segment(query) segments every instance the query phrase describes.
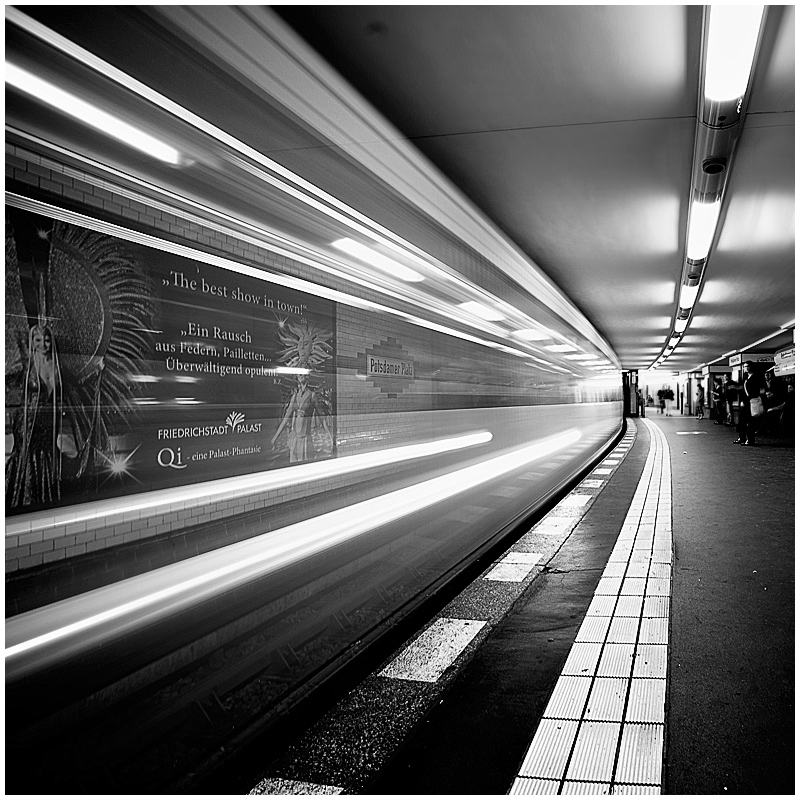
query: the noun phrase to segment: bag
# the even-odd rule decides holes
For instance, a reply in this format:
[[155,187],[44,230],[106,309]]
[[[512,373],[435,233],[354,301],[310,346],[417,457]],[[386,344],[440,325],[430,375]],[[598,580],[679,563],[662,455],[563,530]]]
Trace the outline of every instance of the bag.
[[750,398],[750,411],[752,417],[761,417],[764,413],[764,406],[762,401],[760,397]]

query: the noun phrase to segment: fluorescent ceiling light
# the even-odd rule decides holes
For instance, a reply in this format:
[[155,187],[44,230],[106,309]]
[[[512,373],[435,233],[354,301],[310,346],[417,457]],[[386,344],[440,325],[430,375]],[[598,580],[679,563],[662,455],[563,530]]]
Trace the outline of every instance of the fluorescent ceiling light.
[[504,315],[497,311],[474,301],[470,301],[459,304],[459,307],[464,310],[487,321],[496,321],[504,319]]
[[709,203],[702,203],[694,200],[691,206],[689,222],[689,229],[686,254],[688,259],[695,260],[703,260],[707,258],[717,225],[721,205],[719,200]]
[[31,96],[84,123],[89,125],[114,138],[159,160],[176,165],[180,163],[180,153],[174,148],[78,97],[6,61],[5,70],[6,83]]
[[568,352],[575,351],[577,348],[571,345],[565,344],[557,344],[553,345],[548,345],[544,347],[544,349],[555,352]]
[[565,359],[572,360],[580,360],[582,361],[586,359],[586,356],[583,354],[576,353],[574,354],[567,355],[566,354]]
[[347,238],[343,238],[331,243],[334,247],[367,263],[398,279],[408,282],[419,282],[425,279],[417,272],[401,264],[354,240]]
[[699,282],[696,286],[691,286],[684,284],[681,286],[679,302],[680,308],[684,309],[691,308],[695,303],[700,287]]
[[680,333],[684,332],[688,324],[688,320],[684,319],[676,319],[675,321],[674,328],[676,332]]
[[523,329],[512,332],[514,335],[526,341],[542,341],[550,338],[548,335],[537,329],[533,328]]
[[760,5],[711,5],[710,10],[709,36],[707,45],[704,94],[708,100],[718,102],[730,101],[741,97],[745,94],[751,72],[764,6]]

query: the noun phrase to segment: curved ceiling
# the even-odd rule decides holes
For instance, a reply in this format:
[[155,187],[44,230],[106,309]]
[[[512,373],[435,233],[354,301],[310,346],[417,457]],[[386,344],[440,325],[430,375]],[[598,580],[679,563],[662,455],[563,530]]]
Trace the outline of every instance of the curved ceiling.
[[[276,11],[439,168],[567,294],[613,346],[625,369],[646,369],[661,354],[670,332],[683,261],[697,111],[703,16],[703,6],[524,6],[282,6]],[[688,371],[775,333],[794,318],[794,6],[769,7],[743,130],[728,183],[718,240],[709,257],[705,280],[689,329],[664,367]],[[768,340],[762,347],[774,349],[792,340],[791,331]]]
[[[660,356],[669,337],[681,280],[691,187],[703,35],[703,6],[521,6],[160,6],[25,6],[20,10],[270,159],[270,163],[291,170],[426,252],[480,289],[491,263],[507,274],[491,281],[496,296],[514,306],[526,291],[542,309],[556,308],[552,284],[560,288],[610,344],[625,369],[646,369]],[[768,353],[792,341],[794,314],[794,6],[769,6],[742,132],[728,182],[719,228],[690,325],[665,367],[686,372],[759,342]],[[82,63],[67,63],[68,51],[52,53],[28,35],[7,26],[7,53],[166,135],[195,157],[180,170],[157,166],[16,96],[6,108],[7,131],[16,127],[91,157],[189,198],[217,195],[220,209],[255,224],[282,216],[282,232],[329,251],[335,228],[313,216],[308,204],[268,194],[263,173],[212,143],[166,109],[109,83]],[[478,211],[472,217],[448,187],[454,184]],[[374,107],[389,123],[375,122]]]

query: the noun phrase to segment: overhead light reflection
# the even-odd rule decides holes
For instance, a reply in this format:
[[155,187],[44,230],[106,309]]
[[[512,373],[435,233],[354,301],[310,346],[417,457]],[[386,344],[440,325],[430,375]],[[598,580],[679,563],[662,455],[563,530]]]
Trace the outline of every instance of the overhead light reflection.
[[[339,545],[371,530],[442,502],[566,448],[581,439],[581,432],[572,429],[465,468],[291,525],[284,528],[129,579],[121,584],[94,590],[53,613],[47,607],[13,617],[6,625],[6,677],[28,665],[14,660],[27,653],[33,667],[37,667],[95,644],[104,637],[130,630],[143,618],[175,613],[177,608],[188,607],[285,566]],[[30,629],[39,629],[38,635],[28,638]]]
[[13,64],[5,62],[5,77],[6,83],[25,93],[90,126],[114,138],[159,160],[175,165],[180,164],[180,154],[176,149],[101,109]]
[[419,282],[424,280],[423,276],[417,272],[352,239],[346,237],[331,243],[334,247],[367,263],[398,279],[408,282]]
[[499,312],[477,302],[473,301],[469,301],[464,303],[459,304],[459,307],[465,311],[487,321],[498,321],[504,319],[504,315]]

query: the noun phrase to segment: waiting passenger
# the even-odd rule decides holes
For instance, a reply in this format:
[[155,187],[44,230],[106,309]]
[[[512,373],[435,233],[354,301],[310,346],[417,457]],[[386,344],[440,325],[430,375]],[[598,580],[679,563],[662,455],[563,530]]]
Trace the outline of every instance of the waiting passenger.
[[696,403],[697,419],[699,420],[704,419],[704,414],[705,396],[703,386],[699,383],[697,387],[696,394]]
[[732,376],[729,375],[725,383],[725,397],[727,413],[726,422],[725,424],[729,426],[733,425],[733,414],[734,404],[738,402],[741,389],[741,385],[736,383],[732,380]]
[[[768,427],[774,427],[779,434],[787,435],[787,426],[790,426],[789,415],[785,413],[787,409],[787,397],[791,383],[788,387],[781,377],[774,374],[774,369],[770,368],[765,374],[765,393],[764,397],[767,413]],[[789,404],[791,409],[791,403],[792,397]]]
[[674,400],[674,393],[671,387],[666,387],[664,390],[665,412],[666,416],[672,416],[672,404]]
[[715,381],[712,391],[712,400],[715,412],[715,425],[725,424],[727,417],[726,412],[725,391],[723,379],[719,379]]
[[744,378],[740,392],[739,418],[737,429],[739,436],[733,443],[748,446],[756,446],[755,434],[764,412],[763,402],[761,395],[763,386],[761,376],[757,374],[754,363],[749,361],[743,364]]
[[658,408],[658,413],[663,414],[665,409],[665,405],[664,388],[657,390]]

